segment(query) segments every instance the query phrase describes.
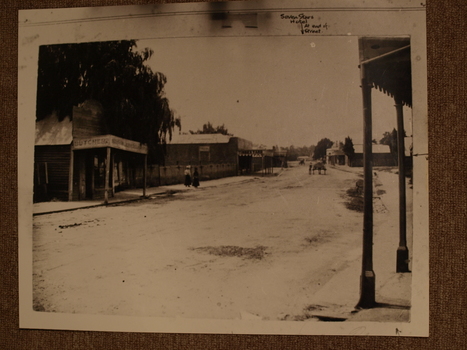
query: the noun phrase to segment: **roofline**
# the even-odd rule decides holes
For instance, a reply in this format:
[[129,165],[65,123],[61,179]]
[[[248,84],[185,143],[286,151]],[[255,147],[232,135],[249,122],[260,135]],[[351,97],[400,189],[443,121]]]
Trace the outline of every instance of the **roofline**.
[[368,59],[360,62],[361,65],[373,62],[374,61],[376,61],[388,56],[395,54],[399,52],[407,49],[411,47],[410,43],[409,45],[403,47],[383,54],[379,56]]

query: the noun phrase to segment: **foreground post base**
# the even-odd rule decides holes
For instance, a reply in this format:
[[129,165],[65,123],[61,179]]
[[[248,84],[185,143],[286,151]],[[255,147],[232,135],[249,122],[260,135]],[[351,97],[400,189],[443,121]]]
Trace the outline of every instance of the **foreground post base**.
[[375,296],[375,275],[373,271],[365,271],[361,276],[360,281],[361,285],[360,290],[360,299],[355,308],[360,308],[365,309],[372,308],[376,305]]
[[409,267],[409,252],[406,246],[399,246],[397,250],[396,273],[405,273],[410,272]]

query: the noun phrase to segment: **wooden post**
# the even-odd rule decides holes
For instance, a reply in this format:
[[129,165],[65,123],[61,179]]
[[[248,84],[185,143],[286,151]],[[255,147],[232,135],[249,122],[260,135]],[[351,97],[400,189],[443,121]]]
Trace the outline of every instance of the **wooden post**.
[[111,149],[110,147],[107,147],[106,165],[105,176],[105,181],[104,200],[104,204],[108,204],[109,190],[109,181],[110,169]]
[[158,172],[158,183],[160,187],[161,185],[161,177],[160,168],[160,164],[157,164]]
[[147,154],[145,154],[144,157],[144,161],[143,178],[143,197],[146,197],[146,193],[147,179]]
[[407,246],[406,231],[406,192],[405,169],[405,139],[404,141],[405,134],[403,116],[403,105],[401,99],[395,98],[397,117],[397,134],[398,156],[399,199],[399,245],[397,251],[396,272],[401,273],[409,272],[409,252]]
[[264,153],[262,153],[262,175],[264,178],[265,174],[265,166],[264,157]]
[[115,152],[113,152],[111,156],[111,162],[110,173],[111,191],[112,197],[116,196],[115,195]]
[[369,79],[366,65],[361,64],[361,77],[363,101],[364,131],[364,147],[363,151],[364,155],[364,216],[363,239],[362,264],[362,269],[360,281],[360,299],[357,305],[360,308],[372,308],[375,304],[375,275],[373,269],[373,197],[372,174],[372,113],[371,94],[372,84]]
[[73,179],[74,173],[73,175],[74,167],[74,151],[75,150],[71,149],[70,154],[69,177],[68,182],[68,201],[72,201],[73,199]]
[[[98,169],[100,165],[99,162],[99,156],[98,158],[95,153],[91,158],[87,158],[89,157],[87,155],[85,161],[85,166],[84,171],[86,172],[86,167],[90,166],[91,178],[91,199],[95,199],[96,191],[95,189],[96,179],[94,168],[94,162],[96,162],[96,157],[97,157],[98,167]],[[87,182],[86,173],[85,175],[85,187],[86,185],[85,194],[87,191]],[[85,198],[88,197],[86,193]],[[88,162],[91,161],[91,163]]]

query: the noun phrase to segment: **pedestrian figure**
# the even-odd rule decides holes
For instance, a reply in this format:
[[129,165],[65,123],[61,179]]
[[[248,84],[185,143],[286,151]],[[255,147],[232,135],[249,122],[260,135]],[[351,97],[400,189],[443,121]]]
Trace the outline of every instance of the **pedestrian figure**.
[[312,167],[313,167],[311,163],[310,162],[309,169],[309,175],[313,174],[312,173]]
[[200,184],[199,183],[199,175],[198,170],[195,166],[195,169],[193,175],[193,185],[196,189]]
[[184,183],[186,187],[190,187],[191,183],[191,179],[190,166],[187,166],[184,173],[185,177],[185,181]]

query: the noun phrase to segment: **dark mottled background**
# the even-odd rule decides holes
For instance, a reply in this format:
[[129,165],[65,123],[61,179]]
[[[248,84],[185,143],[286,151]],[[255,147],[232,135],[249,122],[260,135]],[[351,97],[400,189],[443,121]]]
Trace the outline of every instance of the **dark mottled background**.
[[466,185],[467,171],[467,120],[466,116],[467,52],[467,2],[463,0],[429,0],[427,5],[428,81],[429,141],[430,163],[429,177],[430,195],[430,338],[319,336],[212,335],[182,334],[156,334],[22,330],[18,328],[17,199],[16,137],[17,133],[17,13],[19,9],[147,4],[152,1],[143,0],[5,0],[0,3],[1,30],[0,121],[0,264],[1,268],[0,289],[0,349],[224,349],[425,349],[467,349],[467,293],[466,289],[467,201]]

